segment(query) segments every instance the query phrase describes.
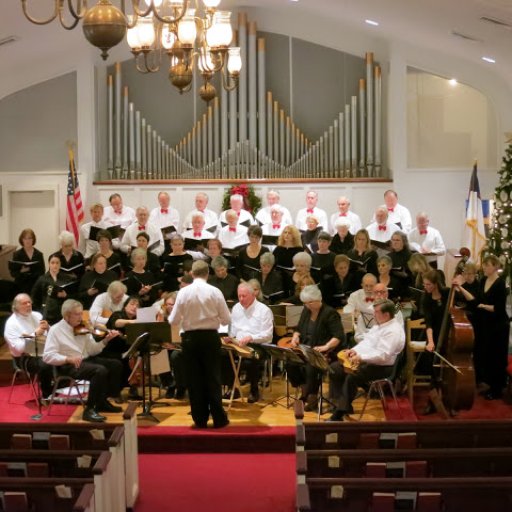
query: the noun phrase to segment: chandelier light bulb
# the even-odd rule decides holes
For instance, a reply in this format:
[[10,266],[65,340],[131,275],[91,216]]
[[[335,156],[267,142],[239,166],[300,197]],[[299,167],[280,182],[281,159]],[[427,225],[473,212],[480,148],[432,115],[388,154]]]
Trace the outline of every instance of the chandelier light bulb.
[[169,25],[164,25],[162,28],[161,39],[162,47],[167,50],[169,50],[173,48],[174,44],[176,41],[176,37],[175,33],[171,30],[170,31]]
[[189,45],[193,45],[195,41],[197,34],[197,29],[195,21],[195,9],[188,9],[186,13],[178,24],[178,37],[179,41],[183,44]]
[[[140,44],[137,25],[133,26],[135,27],[129,28],[128,27],[127,34],[127,42],[131,49],[134,50],[139,49],[141,45]],[[133,16],[129,16],[129,23],[132,24],[133,22]]]
[[145,2],[148,7],[152,4],[157,8],[161,5],[163,0],[145,0]]
[[227,69],[230,74],[239,74],[241,70],[242,66],[242,62],[240,52],[240,47],[231,47],[228,52],[228,56]]
[[219,3],[220,5],[220,0],[203,0],[205,7],[209,9],[218,7]]
[[136,27],[138,31],[138,38],[140,43],[140,47],[145,48],[149,48],[154,44],[155,40],[155,31],[152,16],[147,18],[143,18],[138,20]]
[[232,28],[230,22],[231,12],[227,11],[218,11],[214,13],[212,25],[206,32],[206,41],[208,45],[213,48],[222,47],[222,46],[227,47],[231,43],[233,36]]

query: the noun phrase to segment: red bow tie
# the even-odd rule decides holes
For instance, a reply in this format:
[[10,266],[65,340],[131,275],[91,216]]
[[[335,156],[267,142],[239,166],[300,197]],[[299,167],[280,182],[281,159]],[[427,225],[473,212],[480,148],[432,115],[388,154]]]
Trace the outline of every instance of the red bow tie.
[[394,213],[392,212],[394,212],[394,208],[387,208],[388,212]]
[[240,217],[240,213],[242,212],[237,212],[237,216]]
[[347,215],[347,213],[340,213],[339,216],[342,217],[346,217]]
[[280,228],[280,224],[273,224],[272,227],[274,229],[278,229]]
[[419,231],[420,235],[425,235],[427,234],[427,230],[421,230]]
[[366,297],[365,300],[368,304],[368,302],[372,302],[375,300],[371,297]]
[[229,231],[232,232],[236,232],[236,227],[229,227]]
[[387,227],[388,226],[383,225],[379,225],[378,227],[379,231],[386,231]]
[[160,210],[162,214],[168,214],[168,209],[166,208],[161,208],[161,210]]
[[138,230],[141,231],[145,231],[145,225],[139,225]]
[[309,214],[313,214],[314,213],[314,209],[307,209],[307,213]]
[[200,232],[193,232],[193,236],[199,238],[200,238],[202,233]]

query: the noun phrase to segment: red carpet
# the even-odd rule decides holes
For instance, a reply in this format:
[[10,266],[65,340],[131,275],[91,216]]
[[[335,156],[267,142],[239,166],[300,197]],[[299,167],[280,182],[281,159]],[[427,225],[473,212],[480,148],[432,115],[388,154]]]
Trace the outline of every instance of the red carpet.
[[134,512],[163,512],[171,510],[179,512],[196,512],[200,511],[217,512],[291,512],[295,510],[295,453],[291,454],[205,454],[183,455],[140,455],[139,460],[141,493]]
[[223,429],[216,430],[212,428],[195,430],[189,427],[139,427],[138,431],[139,447],[139,453],[292,453],[295,449],[295,427],[242,427],[230,426]]
[[387,420],[392,421],[397,421],[401,420],[406,421],[413,421],[417,420],[417,416],[411,407],[408,398],[404,396],[397,397],[398,405],[398,410],[392,397],[387,396],[386,399],[387,408],[384,409],[385,415]]
[[[30,418],[38,412],[37,407],[28,384],[23,384],[15,385],[12,397],[12,403],[8,403],[10,388],[10,384],[5,386],[0,387],[0,422],[29,422],[33,420]],[[52,408],[50,417],[47,413],[47,408],[42,409],[43,416],[42,421],[47,422],[67,422],[76,408],[75,404],[68,406],[56,404]]]

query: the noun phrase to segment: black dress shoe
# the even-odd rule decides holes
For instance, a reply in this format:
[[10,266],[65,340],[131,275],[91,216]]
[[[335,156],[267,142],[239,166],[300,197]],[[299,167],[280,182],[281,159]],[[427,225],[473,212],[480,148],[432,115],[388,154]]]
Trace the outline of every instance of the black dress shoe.
[[118,406],[115,406],[112,404],[107,400],[106,400],[98,406],[97,409],[98,412],[117,413],[121,412],[123,411],[122,407]]
[[230,423],[229,419],[228,418],[224,418],[226,419],[222,421],[217,423],[214,422],[214,428],[216,429],[223,428],[229,425]]
[[185,398],[186,392],[186,388],[184,387],[177,387],[176,389],[175,398],[178,400],[182,400]]
[[99,423],[100,422],[104,422],[106,419],[106,417],[99,414],[98,413],[94,408],[85,408],[83,413],[82,418],[84,421],[95,422]]
[[[230,398],[231,400],[231,390],[229,390],[223,395],[223,399],[229,400]],[[239,390],[237,389],[235,389],[233,397],[233,399],[237,399],[241,397]]]
[[345,413],[344,411],[335,411],[326,421],[332,422],[335,421],[343,421],[343,420]]
[[195,424],[190,427],[193,429],[206,429],[207,427],[207,423],[193,423]]
[[248,399],[248,403],[254,403],[258,401],[259,401],[259,392],[251,392],[249,395]]
[[165,398],[167,398],[171,399],[175,397],[175,393],[176,391],[174,386],[169,386],[166,391]]

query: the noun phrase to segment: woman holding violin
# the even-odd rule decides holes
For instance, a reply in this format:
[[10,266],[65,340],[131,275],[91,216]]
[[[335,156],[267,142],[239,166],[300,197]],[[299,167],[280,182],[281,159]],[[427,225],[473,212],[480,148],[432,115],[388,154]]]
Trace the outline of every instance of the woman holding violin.
[[107,345],[103,352],[103,356],[112,358],[121,361],[123,367],[122,376],[121,388],[130,386],[128,397],[131,400],[137,400],[141,399],[136,385],[129,385],[128,379],[132,371],[128,359],[122,358],[122,354],[128,349],[125,333],[126,325],[136,322],[137,310],[141,306],[140,299],[136,296],[131,296],[125,302],[122,310],[113,313],[108,320],[107,325],[107,329],[115,329],[123,335],[115,339]]
[[[334,349],[345,342],[345,337],[340,317],[336,310],[322,302],[322,295],[317,285],[308,285],[301,291],[300,298],[305,305],[296,329],[289,343],[289,347],[294,348],[300,344],[309,346],[329,359]],[[304,366],[288,365],[287,371],[290,382],[294,387],[301,386],[302,395],[301,399],[306,402],[305,410],[316,410],[318,391],[321,384],[322,375],[320,371],[306,363]]]

